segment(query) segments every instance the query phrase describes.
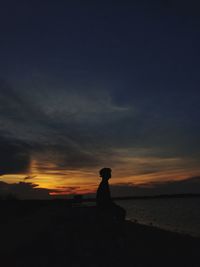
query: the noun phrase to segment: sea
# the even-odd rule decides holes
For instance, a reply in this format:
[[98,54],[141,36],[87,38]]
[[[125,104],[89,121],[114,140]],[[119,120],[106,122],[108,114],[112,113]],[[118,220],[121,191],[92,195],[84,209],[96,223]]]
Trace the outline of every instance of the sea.
[[148,225],[152,225],[164,229],[172,231],[192,235],[190,236],[200,237],[200,197],[194,197],[192,198],[171,198],[149,199],[141,199],[127,200],[117,201],[116,203],[125,208],[127,212],[127,219],[138,223]]

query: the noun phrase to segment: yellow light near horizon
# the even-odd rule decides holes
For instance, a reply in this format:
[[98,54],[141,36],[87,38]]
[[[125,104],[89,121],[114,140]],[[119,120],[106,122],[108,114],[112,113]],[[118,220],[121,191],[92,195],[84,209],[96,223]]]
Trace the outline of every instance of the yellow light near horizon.
[[[71,170],[61,169],[57,168],[55,164],[50,163],[46,163],[40,166],[40,161],[33,159],[30,165],[30,171],[26,174],[10,174],[1,176],[1,180],[9,183],[28,182],[33,183],[38,185],[38,187],[53,190],[60,193],[69,192],[71,187],[72,192],[83,193],[95,192],[100,181],[98,172],[99,168],[97,169],[85,170],[87,169]],[[123,165],[113,168],[112,177],[110,181],[111,185],[127,184],[136,186],[156,182],[176,181],[199,175],[200,171],[198,167],[188,165],[179,159],[166,159],[150,158],[149,161],[145,158],[131,159],[127,158]],[[140,163],[158,167],[159,171],[142,174]],[[33,177],[32,179],[24,180],[27,175]]]

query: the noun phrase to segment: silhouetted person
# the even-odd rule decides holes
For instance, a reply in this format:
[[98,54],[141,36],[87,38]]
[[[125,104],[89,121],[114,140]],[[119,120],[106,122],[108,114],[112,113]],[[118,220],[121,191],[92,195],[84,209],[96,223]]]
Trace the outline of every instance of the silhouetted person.
[[96,196],[96,202],[99,213],[103,216],[105,220],[107,219],[111,219],[111,220],[120,222],[125,220],[126,212],[123,208],[117,205],[112,201],[110,191],[108,180],[111,178],[111,174],[112,170],[109,168],[104,168],[99,171],[100,176],[102,179],[102,180],[98,188]]

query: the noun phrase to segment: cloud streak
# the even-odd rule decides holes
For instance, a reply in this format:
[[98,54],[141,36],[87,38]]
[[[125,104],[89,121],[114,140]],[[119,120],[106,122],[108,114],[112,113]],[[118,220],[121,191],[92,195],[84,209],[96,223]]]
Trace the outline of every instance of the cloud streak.
[[5,182],[0,181],[0,196],[4,198],[11,196],[15,197],[18,199],[23,199],[21,200],[28,199],[46,199],[50,198],[49,193],[52,191],[47,189],[41,188],[39,188],[37,184],[24,182],[15,183],[9,184]]
[[[124,196],[147,196],[165,194],[189,194],[194,193],[200,194],[200,177],[198,176],[196,177],[190,177],[186,179],[177,181],[154,182],[150,182],[143,185],[135,185],[130,183],[126,183],[116,184],[111,185],[111,192],[113,197]],[[91,196],[95,197],[95,187],[91,192],[87,186],[83,187],[79,186],[59,186],[54,189],[50,189],[40,188],[37,184],[29,182],[25,182],[13,183],[9,184],[5,182],[0,181],[0,197],[6,198],[11,195],[19,199],[49,199],[55,196],[70,196],[76,194],[84,194],[91,197]]]
[[[114,168],[117,177],[116,182],[124,180],[128,183],[133,179],[147,181],[161,179],[165,180],[164,173],[169,176],[169,171],[179,171],[183,179],[193,171],[195,175],[200,171],[198,165],[200,157],[200,148],[196,138],[199,131],[193,132],[192,125],[188,129],[188,122],[181,122],[181,129],[175,122],[180,118],[166,120],[165,112],[160,103],[157,108],[152,104],[142,100],[142,93],[129,94],[129,99],[125,101],[119,98],[119,90],[92,90],[95,88],[78,86],[74,88],[66,85],[55,88],[44,83],[30,85],[29,91],[24,86],[13,88],[1,80],[0,85],[1,94],[0,99],[2,104],[0,108],[0,172],[1,176],[14,174],[37,175],[36,181],[40,184],[40,174],[43,175],[43,179],[56,180],[59,176],[62,181],[67,180],[67,172],[81,170],[82,174],[74,179],[74,183],[82,177],[82,186],[84,181],[88,171],[92,172],[95,178],[98,169],[105,165]],[[31,168],[32,162],[36,162],[35,169]],[[159,94],[158,101],[163,102]],[[71,187],[76,186],[70,183]],[[137,102],[134,98],[136,95]]]
[[112,185],[111,187],[112,195],[116,197],[119,196],[148,196],[152,195],[173,194],[200,194],[200,177],[198,176],[196,177],[189,177],[183,180],[173,181],[164,181],[150,182],[143,185],[136,185],[129,183],[130,184],[123,183],[125,184]]

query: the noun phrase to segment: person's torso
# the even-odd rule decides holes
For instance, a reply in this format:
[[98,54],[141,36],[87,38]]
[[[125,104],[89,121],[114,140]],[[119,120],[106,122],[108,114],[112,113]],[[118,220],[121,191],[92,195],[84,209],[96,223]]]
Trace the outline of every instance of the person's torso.
[[106,206],[110,204],[111,202],[111,197],[110,190],[108,182],[106,182],[102,181],[99,186],[97,192],[96,199],[98,207],[99,206]]

